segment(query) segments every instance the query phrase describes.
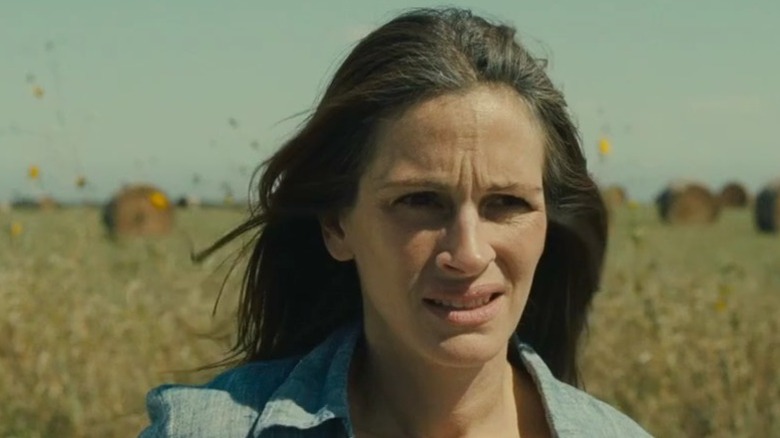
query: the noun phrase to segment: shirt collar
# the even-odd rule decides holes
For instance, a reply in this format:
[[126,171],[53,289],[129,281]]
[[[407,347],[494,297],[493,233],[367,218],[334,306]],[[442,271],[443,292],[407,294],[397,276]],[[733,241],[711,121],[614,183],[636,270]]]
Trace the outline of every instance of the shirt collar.
[[[338,329],[299,361],[286,379],[271,396],[260,415],[254,433],[257,438],[264,430],[276,426],[291,427],[299,429],[309,429],[320,425],[329,420],[340,419],[349,437],[353,436],[347,396],[349,367],[362,327],[358,321]],[[528,345],[520,341],[515,334],[510,344],[510,354],[521,359],[522,363],[532,376],[541,395],[549,425],[553,431],[567,430],[568,426],[566,418],[559,415],[561,405],[570,405],[574,402],[567,393],[556,389],[560,384],[538,354]]]
[[361,331],[359,323],[352,323],[337,330],[301,359],[286,379],[271,396],[260,415],[254,433],[255,438],[268,428],[276,426],[282,426],[306,429],[316,427],[329,420],[340,419],[346,430],[348,436],[353,436],[349,419],[349,410],[347,398],[348,378],[349,367],[354,350]]
[[558,380],[543,360],[530,345],[523,343],[515,336],[510,344],[510,349],[513,344],[521,359],[522,364],[531,376],[540,395],[548,425],[553,436],[576,436],[582,425],[572,420],[572,416],[567,414],[581,404],[574,396],[573,392],[565,389],[568,385]]

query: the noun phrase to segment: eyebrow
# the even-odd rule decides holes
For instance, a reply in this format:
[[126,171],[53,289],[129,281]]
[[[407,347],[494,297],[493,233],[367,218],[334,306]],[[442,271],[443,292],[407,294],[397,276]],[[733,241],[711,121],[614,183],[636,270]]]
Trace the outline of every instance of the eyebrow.
[[[404,188],[427,188],[442,191],[446,191],[450,186],[440,181],[424,178],[409,178],[407,179],[395,180],[386,182],[379,186],[379,190],[397,189]],[[517,191],[533,193],[537,193],[543,191],[541,186],[518,183],[507,183],[503,184],[493,183],[485,191],[492,192]]]

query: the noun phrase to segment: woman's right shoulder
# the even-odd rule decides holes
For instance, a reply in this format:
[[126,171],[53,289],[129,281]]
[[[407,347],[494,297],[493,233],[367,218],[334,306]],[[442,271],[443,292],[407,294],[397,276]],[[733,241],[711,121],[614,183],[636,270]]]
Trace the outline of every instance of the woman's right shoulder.
[[246,364],[223,372],[203,385],[165,384],[150,390],[146,397],[146,404],[151,424],[141,432],[140,438],[202,436],[245,437],[252,428],[269,399],[275,391],[285,380],[297,363],[299,359],[292,358]]

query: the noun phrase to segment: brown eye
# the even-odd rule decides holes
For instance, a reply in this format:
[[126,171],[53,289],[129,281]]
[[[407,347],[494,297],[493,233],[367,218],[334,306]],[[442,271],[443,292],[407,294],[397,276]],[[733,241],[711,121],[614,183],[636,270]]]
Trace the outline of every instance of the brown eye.
[[484,205],[484,215],[487,217],[504,217],[508,215],[524,213],[533,209],[529,202],[522,198],[510,195],[497,195],[490,198]]
[[432,208],[441,209],[445,207],[445,205],[440,196],[434,192],[415,192],[403,196],[396,200],[395,203],[404,206],[414,208]]
[[499,195],[490,200],[489,205],[496,207],[507,208],[521,208],[526,209],[530,208],[530,204],[524,199],[519,197],[508,195]]

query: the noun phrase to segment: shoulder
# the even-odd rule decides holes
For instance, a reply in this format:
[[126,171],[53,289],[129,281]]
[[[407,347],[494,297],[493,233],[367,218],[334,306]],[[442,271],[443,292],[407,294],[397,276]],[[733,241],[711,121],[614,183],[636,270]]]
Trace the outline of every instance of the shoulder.
[[650,437],[649,433],[631,418],[608,404],[589,394],[584,391],[557,380],[552,391],[559,404],[556,414],[559,418],[560,434],[562,436],[637,437]]
[[279,360],[247,364],[222,373],[209,382],[202,385],[180,385],[166,384],[153,389],[147,394],[146,403],[151,424],[141,434],[141,438],[166,437],[204,436],[245,437],[252,428],[270,397],[283,382],[297,363],[297,358]]
[[[147,404],[151,425],[140,434],[142,438],[200,436],[240,437],[259,436],[265,431],[274,428],[327,430],[333,427],[338,427],[338,423],[329,420],[339,419],[348,426],[347,380],[350,358],[360,331],[358,324],[349,324],[329,334],[325,340],[303,356],[248,364],[223,373],[204,385],[164,385],[154,389],[147,394]],[[288,430],[295,437],[298,431]]]
[[523,363],[532,376],[541,396],[545,409],[548,423],[554,431],[556,436],[565,437],[588,437],[592,436],[607,437],[651,437],[648,433],[632,419],[608,404],[581,390],[559,380],[555,377],[540,357],[527,345],[520,346]]

